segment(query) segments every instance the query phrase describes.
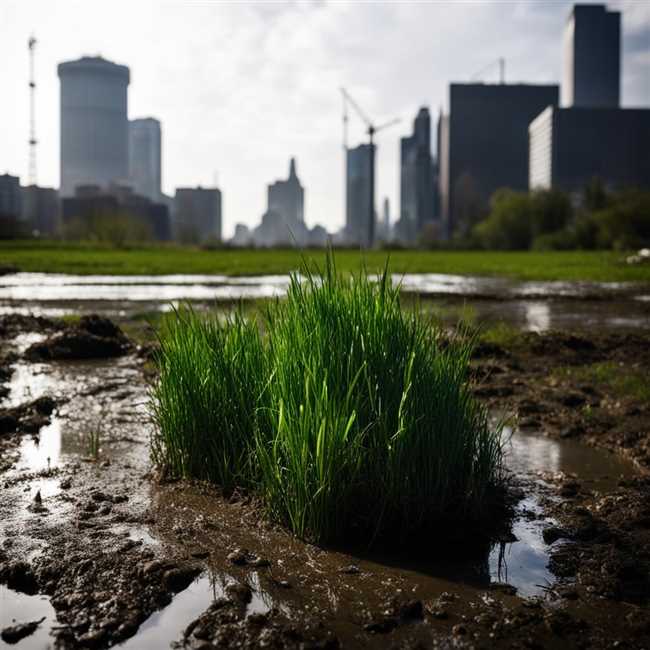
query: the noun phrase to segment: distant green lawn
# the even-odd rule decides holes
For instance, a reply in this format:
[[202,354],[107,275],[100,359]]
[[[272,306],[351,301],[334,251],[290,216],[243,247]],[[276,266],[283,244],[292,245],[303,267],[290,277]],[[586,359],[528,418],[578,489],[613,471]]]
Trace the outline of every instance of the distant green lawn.
[[[278,274],[300,269],[301,253],[294,250],[203,250],[196,248],[176,246],[151,246],[127,250],[79,244],[12,242],[0,242],[0,266],[12,264],[22,271],[82,274],[215,274],[238,275]],[[470,275],[499,276],[527,280],[560,280],[629,281],[650,282],[650,266],[627,266],[624,253],[598,251],[554,252],[375,251],[367,252],[341,250],[336,252],[336,262],[339,270],[356,270],[364,260],[371,272],[383,268],[389,256],[392,273],[436,273]],[[321,264],[324,259],[324,252],[310,250],[303,254]]]

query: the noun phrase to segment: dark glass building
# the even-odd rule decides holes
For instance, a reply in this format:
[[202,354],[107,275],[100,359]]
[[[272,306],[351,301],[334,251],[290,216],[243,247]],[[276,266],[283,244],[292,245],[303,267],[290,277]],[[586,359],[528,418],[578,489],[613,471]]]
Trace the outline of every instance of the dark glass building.
[[607,186],[614,189],[629,186],[650,188],[650,109],[564,108],[549,107],[532,122],[529,129],[530,147],[530,189],[541,189],[554,188],[570,192],[582,193],[587,184],[594,178],[598,178]]
[[568,19],[564,36],[564,60],[563,105],[569,107],[600,107],[617,108],[620,103],[621,35],[621,12],[608,11],[604,5],[581,4],[574,6]]
[[423,106],[419,111],[414,121],[413,134],[401,139],[400,148],[400,219],[399,228],[401,238],[410,243],[414,243],[425,225],[433,220],[435,207],[434,202],[434,168],[431,150],[431,132],[429,109]]
[[501,187],[524,191],[528,189],[529,175],[528,129],[530,122],[549,106],[557,106],[560,89],[555,85],[498,84],[450,84],[449,116],[440,116],[438,149],[440,202],[444,233],[447,237],[466,234],[477,221],[486,216],[491,195]]
[[[348,244],[357,245],[366,248],[372,246],[374,235],[374,223],[369,223],[371,211],[370,205],[371,199],[371,166],[374,158],[371,154],[373,145],[363,144],[353,148],[347,148],[346,153],[346,215],[345,238]],[[372,213],[374,214],[374,205]]]
[[176,238],[189,243],[199,243],[211,240],[221,241],[222,235],[221,191],[216,188],[204,188],[200,187],[194,188],[176,188],[174,203],[174,229]]

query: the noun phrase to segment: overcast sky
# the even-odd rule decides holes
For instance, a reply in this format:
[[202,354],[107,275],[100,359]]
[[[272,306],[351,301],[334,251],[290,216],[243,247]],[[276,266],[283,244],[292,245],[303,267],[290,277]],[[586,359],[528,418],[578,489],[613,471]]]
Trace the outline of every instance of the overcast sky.
[[[86,55],[99,55],[130,67],[129,118],[153,116],[161,120],[163,132],[163,190],[172,195],[176,186],[218,184],[223,191],[224,235],[230,236],[237,221],[255,226],[266,207],[266,184],[287,175],[289,158],[296,155],[298,175],[306,189],[306,219],[309,224],[321,223],[331,230],[342,226],[344,199],[340,86],[345,86],[370,117],[380,121],[400,117],[403,122],[378,135],[377,201],[388,195],[394,220],[398,197],[399,137],[408,133],[419,105],[428,105],[435,121],[440,106],[447,103],[449,81],[466,81],[501,55],[506,58],[506,81],[551,83],[560,81],[562,61],[562,31],[572,3],[567,0],[468,0],[417,2],[257,2],[110,0],[0,0],[0,173],[11,172],[26,181],[28,154],[28,35],[36,35],[38,184],[59,187],[59,86],[56,63]],[[613,0],[607,5],[623,11],[623,106],[650,106],[650,0]],[[365,140],[362,123],[353,115],[350,124],[350,144]],[[497,81],[497,65],[485,74],[484,81]]]

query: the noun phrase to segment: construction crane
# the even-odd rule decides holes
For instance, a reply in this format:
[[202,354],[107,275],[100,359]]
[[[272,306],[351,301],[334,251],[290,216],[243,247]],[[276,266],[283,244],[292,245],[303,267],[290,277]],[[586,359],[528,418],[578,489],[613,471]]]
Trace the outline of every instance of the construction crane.
[[30,106],[30,121],[29,146],[29,155],[28,178],[29,185],[37,185],[37,168],[36,145],[37,145],[35,119],[35,96],[36,86],[34,68],[35,47],[37,42],[35,37],[31,35],[28,41],[29,57],[29,69],[30,73],[29,80]]
[[347,152],[348,146],[348,105],[352,107],[366,126],[369,139],[369,196],[368,234],[367,246],[372,248],[374,241],[374,229],[375,213],[374,206],[375,184],[375,161],[374,136],[381,131],[400,122],[401,118],[395,118],[377,126],[371,120],[354,99],[350,95],[345,88],[341,87],[340,90],[342,94],[343,102],[343,143],[344,151]]
[[470,81],[474,81],[478,80],[488,71],[494,68],[494,66],[498,64],[499,68],[499,82],[504,85],[505,81],[505,58],[501,57],[491,62],[472,76]]

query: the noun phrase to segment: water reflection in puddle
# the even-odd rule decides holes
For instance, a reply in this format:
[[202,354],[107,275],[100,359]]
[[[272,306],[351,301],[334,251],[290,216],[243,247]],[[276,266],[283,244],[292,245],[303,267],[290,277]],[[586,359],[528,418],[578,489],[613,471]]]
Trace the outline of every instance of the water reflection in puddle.
[[17,471],[39,472],[59,467],[61,460],[61,430],[62,424],[60,418],[54,417],[49,425],[42,427],[38,436],[23,435],[20,446],[20,458],[16,466]]
[[[534,477],[544,473],[576,475],[582,480],[588,482],[593,489],[609,489],[614,487],[619,478],[632,476],[635,472],[633,464],[613,454],[583,445],[575,441],[558,441],[538,434],[515,431],[506,426],[504,436],[507,441],[505,448],[505,461],[509,470],[518,475]],[[556,521],[539,518],[542,510],[535,497],[527,497],[518,505],[519,515],[514,522],[512,531],[517,540],[511,543],[499,543],[492,548],[489,558],[490,576],[493,581],[506,582],[516,587],[521,596],[539,595],[555,580],[548,568],[549,548],[543,541],[542,532],[543,528]]]
[[0,648],[28,648],[41,650],[52,647],[49,631],[56,621],[55,611],[46,596],[36,595],[29,595],[17,592],[3,585],[0,585],[0,630],[18,624],[39,620],[45,616],[45,619],[34,633],[15,644],[9,645],[0,638]]
[[[149,617],[141,626],[135,636],[118,646],[128,650],[158,650],[169,647],[174,641],[178,640],[180,630],[203,613],[214,601],[225,596],[227,586],[236,581],[231,576],[205,573],[192,583],[188,588],[176,595],[168,606]],[[245,614],[267,613],[273,604],[271,597],[260,588],[258,574],[254,573],[251,577],[252,600],[246,605]]]
[[[509,543],[498,543],[493,546],[489,556],[490,581],[510,584],[517,588],[518,594],[525,597],[539,595],[554,581],[554,577],[548,568],[549,557],[548,546],[544,543],[541,532],[544,526],[550,523],[549,519],[529,521],[520,514],[513,524],[512,532],[517,541]],[[536,499],[531,497],[525,499],[519,506],[520,511],[532,512],[539,515],[541,509]]]
[[[393,278],[406,296],[419,296],[433,312],[447,311],[450,322],[456,322],[460,309],[471,308],[478,322],[504,322],[523,329],[540,332],[553,328],[604,326],[616,329],[632,329],[650,326],[650,311],[646,286],[634,283],[561,282],[518,282],[501,278],[478,277],[435,274],[404,274]],[[218,275],[117,276],[83,276],[52,274],[19,273],[0,277],[0,313],[31,313],[53,317],[69,313],[87,313],[94,311],[115,318],[126,318],[137,313],[168,310],[171,304],[190,301],[206,307],[243,300],[261,300],[284,295],[289,284],[289,275],[234,277]]]
[[589,482],[594,489],[607,489],[615,487],[619,479],[632,477],[636,472],[632,463],[615,454],[583,444],[573,440],[558,440],[549,438],[540,433],[531,433],[520,431],[513,432],[511,428],[506,427],[503,432],[506,439],[505,454],[506,465],[513,473],[533,475],[544,472],[556,473],[560,472],[578,476],[581,480]]
[[55,376],[51,369],[46,364],[33,364],[17,363],[14,367],[10,385],[10,390],[8,395],[2,402],[2,406],[6,408],[15,407],[47,394],[51,395],[59,391],[59,381]]

